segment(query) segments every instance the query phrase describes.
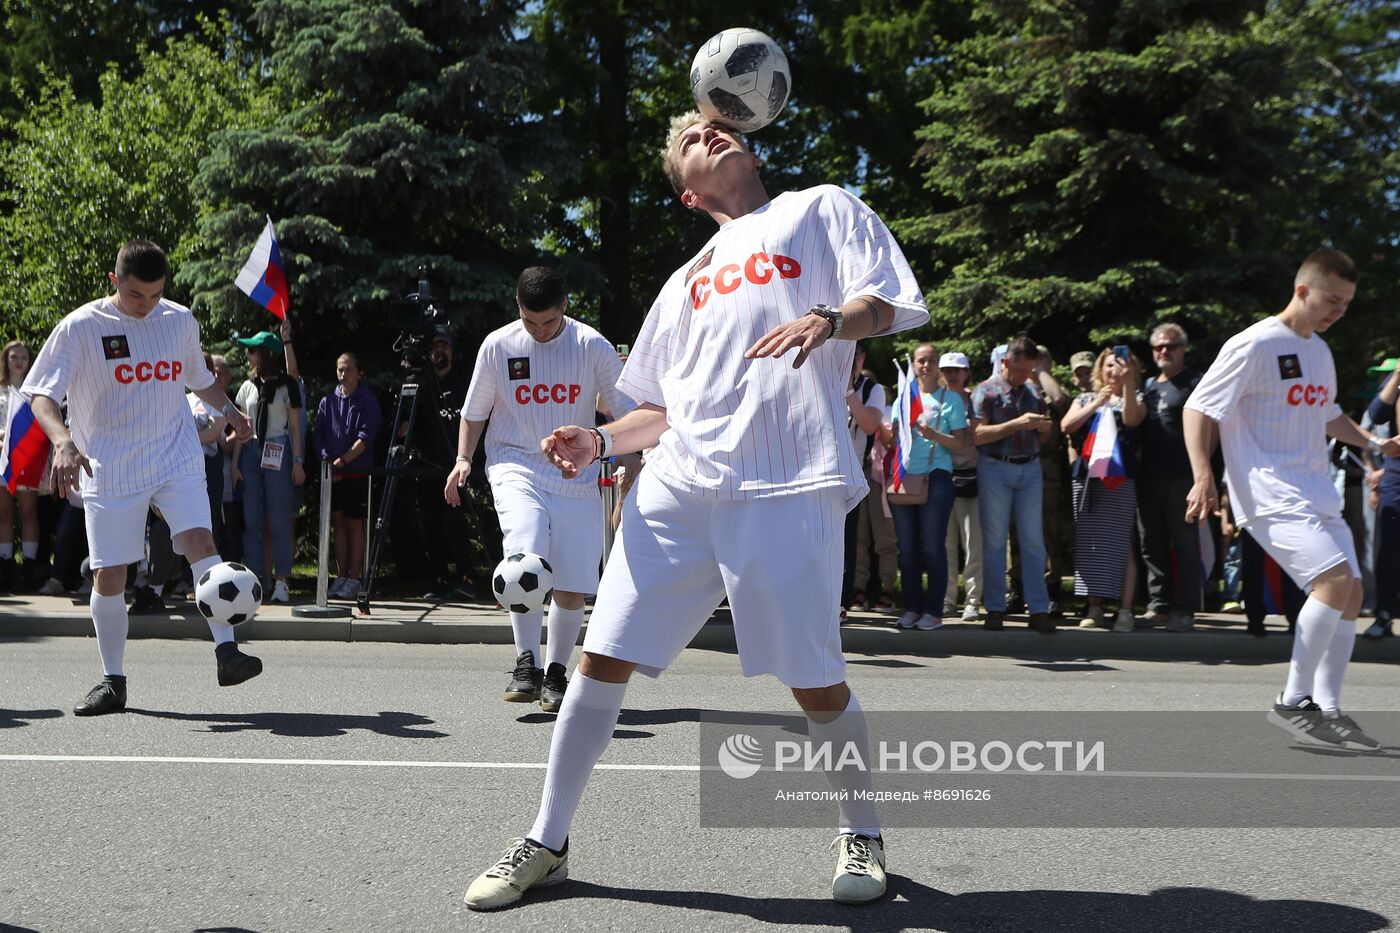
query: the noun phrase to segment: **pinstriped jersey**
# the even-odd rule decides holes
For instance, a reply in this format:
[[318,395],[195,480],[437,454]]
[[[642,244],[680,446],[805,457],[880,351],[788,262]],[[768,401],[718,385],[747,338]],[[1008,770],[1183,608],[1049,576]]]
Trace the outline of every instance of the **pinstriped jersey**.
[[596,496],[599,466],[595,462],[571,480],[564,478],[539,449],[540,441],[558,427],[569,425],[593,426],[600,393],[603,407],[614,420],[636,407],[616,386],[622,363],[613,345],[594,328],[566,316],[560,333],[545,344],[533,339],[519,318],[489,334],[481,344],[460,416],[469,421],[490,420],[485,435],[488,479],[494,484],[510,476],[522,476],[539,489],[562,495],[578,497]]
[[1327,423],[1342,415],[1336,396],[1336,377],[1331,351],[1319,335],[1303,338],[1275,316],[1255,323],[1228,340],[1185,404],[1218,422],[1232,510],[1241,526],[1256,516],[1287,514],[1307,516],[1340,516],[1341,504],[1328,472]]
[[121,496],[151,490],[178,476],[204,476],[203,455],[185,392],[209,387],[215,381],[203,362],[197,321],[187,308],[163,298],[147,316],[139,319],[122,314],[111,299],[101,299],[72,311],[54,328],[27,376],[22,392],[28,399],[40,394],[60,403],[67,396],[71,433],[79,450],[90,460],[93,474],[79,473],[83,496]]
[[697,256],[670,277],[651,308],[618,385],[633,398],[666,408],[669,427],[648,459],[648,470],[671,486],[711,499],[740,500],[842,486],[849,509],[869,490],[849,431],[844,393],[853,362],[854,342],[843,340],[823,344],[800,369],[793,369],[794,350],[780,358],[746,360],[744,351],[773,328],[803,316],[817,303],[835,308],[862,294],[881,298],[896,309],[891,333],[919,326],[929,320],[921,292],[899,246],[879,217],[856,197],[832,185],[782,194],[761,208],[723,224]]

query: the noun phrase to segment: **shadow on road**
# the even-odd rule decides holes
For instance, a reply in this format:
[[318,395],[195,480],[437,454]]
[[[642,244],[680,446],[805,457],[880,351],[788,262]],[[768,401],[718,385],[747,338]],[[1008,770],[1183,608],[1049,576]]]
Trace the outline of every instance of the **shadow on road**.
[[134,709],[128,709],[127,713],[165,719],[208,724],[207,732],[220,733],[251,731],[265,731],[275,736],[296,737],[332,737],[344,735],[353,730],[362,730],[397,738],[444,738],[448,733],[418,728],[436,722],[420,714],[388,711],[363,715],[282,712],[234,714],[206,714]]
[[697,708],[650,709],[623,709],[617,722],[621,726],[650,726],[680,723],[700,722],[702,716],[709,722],[745,725],[770,725],[783,727],[787,733],[806,735],[806,718],[801,714],[786,715],[716,710],[702,710]]
[[[61,718],[64,713],[60,710],[54,709],[32,710],[14,710],[0,708],[0,729],[21,727],[31,724],[32,721],[37,720]],[[4,926],[0,926],[1,931]]]
[[1233,933],[1368,933],[1391,926],[1386,917],[1364,909],[1317,901],[1291,900],[1260,900],[1236,892],[1205,888],[1163,888],[1144,895],[1088,891],[1046,890],[982,891],[953,895],[897,875],[890,875],[887,899],[872,905],[846,906],[817,895],[810,899],[753,897],[708,891],[684,890],[632,890],[573,880],[531,896],[527,904],[557,899],[597,898],[742,916],[773,925],[840,927],[853,931],[941,930],[950,933],[1079,933],[1088,929],[1154,933],[1179,933],[1190,930],[1227,930]]

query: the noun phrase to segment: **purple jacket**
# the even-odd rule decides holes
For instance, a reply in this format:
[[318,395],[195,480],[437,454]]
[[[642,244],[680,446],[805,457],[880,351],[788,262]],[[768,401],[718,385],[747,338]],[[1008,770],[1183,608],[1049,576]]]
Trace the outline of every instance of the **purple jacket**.
[[314,443],[322,461],[329,462],[343,455],[352,445],[357,438],[363,438],[367,447],[366,451],[356,459],[347,463],[347,467],[372,468],[374,444],[381,422],[381,411],[373,394],[367,386],[361,385],[347,398],[339,386],[319,402],[314,428]]

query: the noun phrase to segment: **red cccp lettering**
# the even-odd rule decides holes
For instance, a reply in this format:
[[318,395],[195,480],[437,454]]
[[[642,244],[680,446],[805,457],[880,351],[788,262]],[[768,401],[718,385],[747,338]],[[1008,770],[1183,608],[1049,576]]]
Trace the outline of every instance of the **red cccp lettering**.
[[581,394],[582,385],[574,384],[537,384],[533,385],[519,385],[515,390],[515,397],[518,404],[524,405],[532,402],[542,404],[552,402],[560,404],[576,402]]
[[779,254],[769,255],[763,252],[755,252],[742,264],[725,264],[715,272],[713,282],[709,276],[698,276],[693,280],[690,290],[692,305],[696,310],[703,308],[712,293],[727,294],[735,292],[745,281],[758,287],[771,283],[775,270],[780,278],[787,279],[799,277],[801,273],[801,265],[796,259]]
[[174,381],[178,379],[183,369],[183,365],[179,360],[171,361],[160,360],[153,363],[143,361],[133,365],[125,363],[120,364],[113,370],[114,378],[121,384],[127,385],[138,382],[160,381],[158,382]]

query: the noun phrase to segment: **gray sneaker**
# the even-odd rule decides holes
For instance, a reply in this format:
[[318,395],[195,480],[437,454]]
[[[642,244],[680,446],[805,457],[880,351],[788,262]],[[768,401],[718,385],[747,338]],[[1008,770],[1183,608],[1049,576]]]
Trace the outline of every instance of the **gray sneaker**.
[[[1337,726],[1339,719],[1328,720],[1319,705],[1314,702],[1311,697],[1305,697],[1292,706],[1284,704],[1280,693],[1267,717],[1268,721],[1294,736],[1299,742],[1316,746],[1338,749],[1348,748],[1347,738]],[[1358,746],[1357,751],[1365,747]]]
[[563,852],[557,855],[538,843],[524,838],[513,840],[496,864],[476,878],[465,893],[464,901],[470,910],[492,910],[512,904],[520,900],[526,890],[532,887],[544,887],[559,883],[568,878],[568,860],[567,843]]
[[1380,751],[1381,743],[1364,733],[1356,722],[1349,716],[1339,713],[1334,717],[1325,715],[1326,719],[1342,737],[1344,746],[1350,749],[1358,751]]
[[882,838],[872,838],[866,835],[845,833],[838,836],[832,843],[833,848],[839,848],[836,868],[832,885],[832,895],[836,901],[844,903],[866,903],[882,896],[886,889],[885,857]]

